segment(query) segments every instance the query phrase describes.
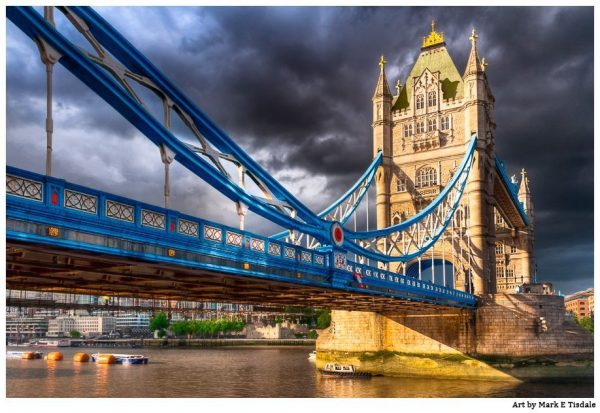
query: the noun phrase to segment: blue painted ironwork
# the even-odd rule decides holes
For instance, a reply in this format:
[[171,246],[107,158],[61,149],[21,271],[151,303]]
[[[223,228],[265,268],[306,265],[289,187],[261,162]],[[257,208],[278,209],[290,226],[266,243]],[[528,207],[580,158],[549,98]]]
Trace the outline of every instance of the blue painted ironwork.
[[518,211],[525,225],[529,225],[529,220],[527,215],[524,209],[523,204],[518,198],[518,188],[512,183],[507,174],[505,170],[503,162],[496,155],[495,159],[495,163],[496,169],[501,179],[501,180]]
[[[160,73],[144,56],[93,10],[85,7],[61,8],[83,33],[99,55],[94,56],[75,46],[50,25],[32,7],[7,7],[7,17],[33,40],[46,42],[61,55],[59,62],[101,97],[159,147],[163,145],[173,152],[178,162],[234,201],[243,203],[256,213],[283,227],[295,229],[328,243],[330,239],[330,223],[320,219],[283,187],[240,148],[198,108]],[[191,126],[199,131],[198,139],[205,143],[210,142],[213,146],[207,144],[202,148],[194,149],[174,136],[165,126],[145,109],[125,80],[125,75],[151,88],[154,92],[164,96],[169,108],[174,108]],[[232,180],[221,165],[219,159],[225,159],[237,165],[266,191],[267,198],[260,198],[250,194]],[[120,67],[117,62],[109,59],[110,54],[118,59],[126,68]],[[121,72],[125,74],[117,82],[113,76]],[[200,151],[210,159],[212,163],[197,155]]]
[[477,138],[474,134],[461,164],[452,178],[436,199],[416,215],[403,222],[383,229],[357,232],[346,230],[346,236],[351,242],[343,244],[350,251],[368,258],[385,262],[407,262],[423,254],[434,245],[449,225],[455,212],[460,204],[461,198],[467,183],[467,179],[473,162]]
[[[311,250],[184,214],[67,182],[63,180],[37,174],[7,166],[7,182],[15,178],[25,180],[39,187],[43,195],[41,201],[33,197],[23,197],[18,187],[7,187],[7,240],[26,242],[141,259],[150,261],[210,270],[224,273],[319,287],[339,289],[359,293],[473,309],[477,301],[474,295],[346,260],[344,251],[322,252]],[[66,207],[63,194],[66,190],[80,193],[98,200],[96,213]],[[117,203],[124,208],[133,208],[133,221],[115,218],[113,212],[104,207],[110,203]],[[165,217],[164,225],[145,226],[142,217],[143,211]],[[199,231],[190,231],[178,224],[185,221],[189,225],[196,225]],[[58,228],[55,236],[46,235],[44,229]],[[226,260],[217,264],[214,258]],[[172,257],[168,250],[176,252]]]
[[[96,55],[87,52],[71,43],[49,24],[32,7],[8,7],[7,17],[36,42],[45,42],[61,55],[59,62],[103,98],[156,145],[173,153],[177,161],[225,195],[240,205],[246,205],[256,213],[281,226],[311,236],[324,245],[338,245],[358,255],[381,261],[406,261],[423,252],[433,244],[448,223],[450,217],[436,217],[436,208],[454,188],[455,180],[451,182],[435,203],[408,221],[415,225],[419,222],[436,220],[445,224],[434,228],[428,242],[419,244],[417,251],[395,255],[378,251],[376,241],[364,239],[371,237],[380,238],[402,231],[402,225],[392,227],[384,232],[359,232],[343,231],[337,241],[333,237],[333,229],[337,224],[317,216],[287,191],[240,148],[182,93],[118,32],[91,8],[83,7],[63,7],[59,8],[88,41],[95,51]],[[142,102],[128,83],[132,79],[161,97],[165,111],[164,125],[145,109]],[[201,144],[201,148],[191,146],[180,140],[169,131],[171,109],[175,111],[194,134]],[[224,159],[238,166],[241,183],[245,173],[262,189],[266,199],[249,194],[243,185],[234,182],[221,164]],[[161,225],[158,215],[147,215],[146,225]],[[374,173],[375,167],[368,172]],[[349,213],[342,218],[348,219]]]
[[[380,150],[370,165],[352,187],[347,190],[339,199],[335,201],[328,207],[318,214],[318,217],[330,221],[337,221],[343,226],[354,213],[362,201],[373,181],[377,168],[380,166],[383,156]],[[270,237],[276,239],[281,239],[285,238],[289,235],[289,231],[283,231]]]

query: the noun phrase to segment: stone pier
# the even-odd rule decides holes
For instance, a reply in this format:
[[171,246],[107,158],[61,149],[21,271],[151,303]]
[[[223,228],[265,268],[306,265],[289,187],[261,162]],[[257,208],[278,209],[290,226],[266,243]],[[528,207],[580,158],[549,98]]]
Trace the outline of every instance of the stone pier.
[[587,376],[593,375],[593,335],[565,318],[563,297],[531,294],[495,294],[480,297],[480,304],[476,310],[444,310],[421,312],[415,311],[398,314],[379,314],[370,312],[332,311],[332,325],[318,337],[317,344],[317,366],[322,367],[327,361],[356,365],[360,370],[369,371],[375,374],[445,378],[463,378],[493,380],[523,380],[542,377]]

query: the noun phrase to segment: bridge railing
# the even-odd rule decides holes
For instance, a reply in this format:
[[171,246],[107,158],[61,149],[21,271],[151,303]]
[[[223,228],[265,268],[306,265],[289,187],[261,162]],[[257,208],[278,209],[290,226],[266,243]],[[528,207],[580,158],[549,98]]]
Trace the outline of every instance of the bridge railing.
[[344,271],[352,278],[351,285],[358,288],[371,289],[375,288],[381,290],[393,289],[394,290],[399,289],[423,297],[430,295],[447,300],[452,301],[457,300],[474,306],[476,302],[476,296],[467,292],[454,289],[441,285],[433,283],[427,280],[422,280],[402,274],[391,272],[379,268],[353,262],[348,260],[344,266],[346,268],[338,268],[338,270]]
[[[165,243],[174,247],[200,245],[216,253],[227,252],[227,256],[245,256],[268,259],[271,265],[275,259],[281,262],[287,267],[305,267],[322,271],[329,266],[328,255],[280,241],[274,241],[266,237],[149,204],[71,183],[61,179],[54,178],[13,167],[7,166],[6,187],[7,196],[15,197],[19,202],[32,205],[38,204],[54,214],[82,219],[79,226],[84,227],[84,221],[95,221],[94,230],[100,229],[107,235],[122,235],[142,241],[155,241]],[[37,220],[43,220],[43,216],[37,215]]]
[[[7,218],[40,224],[48,228],[47,237],[68,247],[77,248],[81,242],[98,245],[97,250],[107,245],[115,249],[124,248],[113,240],[126,240],[129,245],[127,253],[139,250],[163,261],[187,265],[197,264],[200,259],[212,263],[214,269],[272,278],[271,275],[288,279],[296,283],[335,287],[364,293],[406,298],[416,301],[471,307],[476,304],[476,297],[468,293],[396,273],[346,260],[344,251],[327,248],[317,251],[298,246],[156,206],[13,167],[7,166],[6,182],[7,202]],[[215,257],[217,261],[207,261],[203,257]],[[65,230],[59,236],[59,226]],[[56,226],[56,234],[49,233]],[[7,222],[7,234],[11,236]]]

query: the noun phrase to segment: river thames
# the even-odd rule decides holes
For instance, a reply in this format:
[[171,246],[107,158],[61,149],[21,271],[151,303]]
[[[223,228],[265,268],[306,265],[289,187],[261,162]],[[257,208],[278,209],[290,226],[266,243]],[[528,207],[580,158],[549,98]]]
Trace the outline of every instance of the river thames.
[[[125,350],[60,348],[65,357],[63,361],[6,359],[6,397],[79,397],[219,397],[223,398],[244,397],[383,397],[404,398],[429,397],[553,397],[593,397],[593,381],[528,383],[519,384],[460,380],[439,380],[377,376],[370,379],[323,379],[307,356],[313,347],[261,347],[227,347],[204,349],[160,349],[150,348]],[[83,350],[89,352],[106,352],[141,353],[149,357],[149,365],[105,365],[93,363],[77,363],[72,361],[73,354]],[[9,350],[25,350],[21,347]]]

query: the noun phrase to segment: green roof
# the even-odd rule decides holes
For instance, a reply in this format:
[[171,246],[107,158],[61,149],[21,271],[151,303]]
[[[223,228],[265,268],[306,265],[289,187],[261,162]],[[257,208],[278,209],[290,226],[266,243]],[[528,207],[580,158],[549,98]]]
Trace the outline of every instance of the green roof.
[[437,47],[429,48],[422,51],[409,74],[403,86],[397,99],[395,99],[392,110],[396,110],[408,108],[412,98],[412,93],[414,86],[414,78],[421,76],[426,68],[433,73],[440,71],[440,77],[442,84],[443,99],[459,99],[463,97],[463,80],[445,46],[443,44]]

